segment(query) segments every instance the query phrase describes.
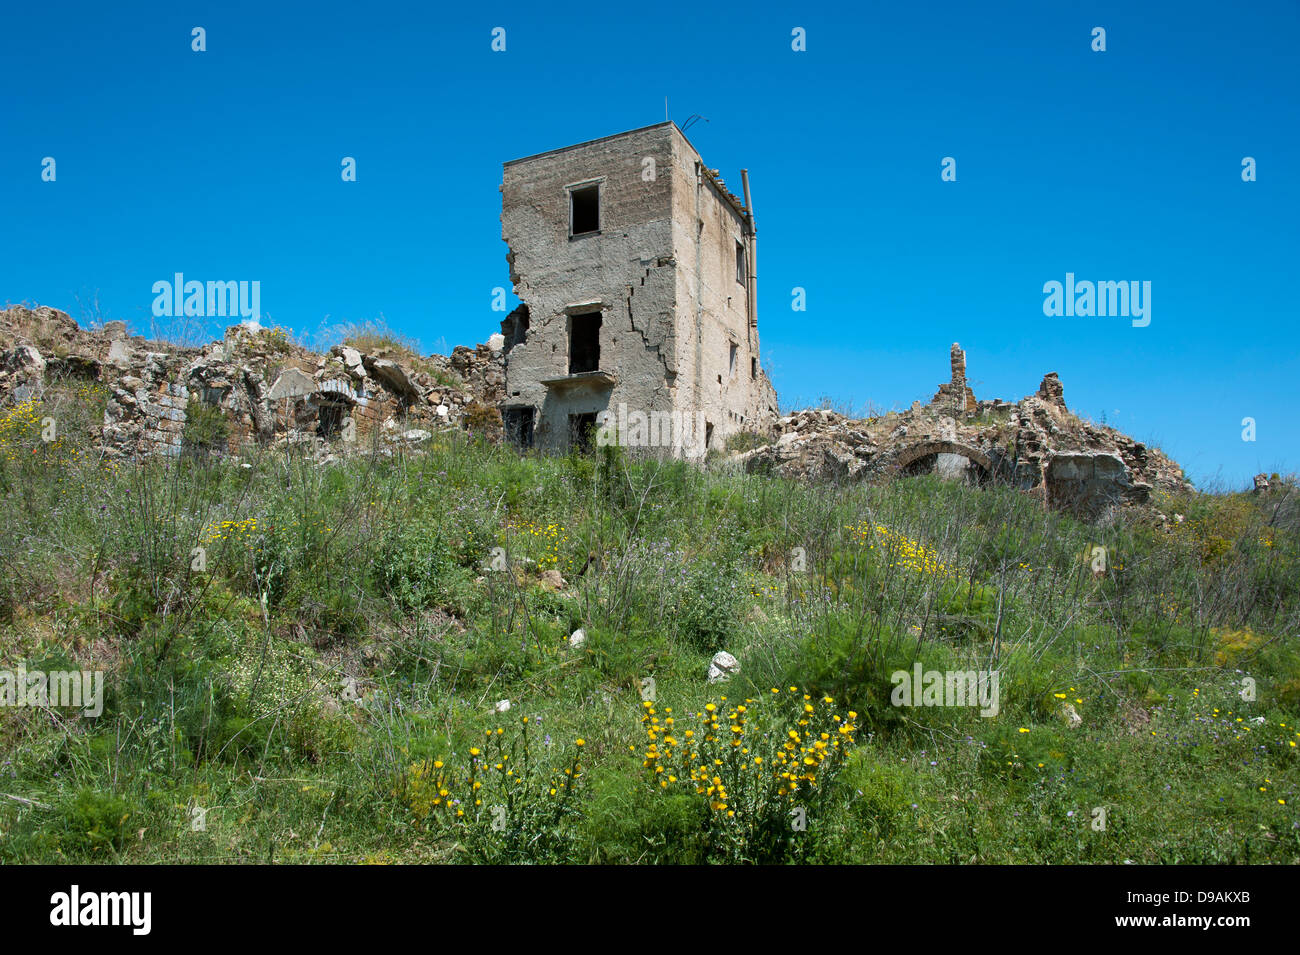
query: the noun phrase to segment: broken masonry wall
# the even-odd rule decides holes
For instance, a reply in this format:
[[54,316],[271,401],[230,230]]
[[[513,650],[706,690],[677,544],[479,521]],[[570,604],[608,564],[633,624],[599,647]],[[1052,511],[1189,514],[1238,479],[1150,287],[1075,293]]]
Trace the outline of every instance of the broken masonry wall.
[[[670,126],[660,125],[511,162],[503,166],[502,237],[507,242],[515,293],[527,305],[528,327],[522,344],[513,336],[507,354],[503,407],[528,406],[538,409],[534,427],[535,442],[542,447],[567,448],[569,415],[604,411],[624,403],[633,408],[671,410],[667,380],[675,369],[674,314],[675,283],[672,276],[671,155]],[[587,383],[573,387],[548,387],[541,382],[569,375],[569,325],[572,315],[598,311],[601,315],[599,369],[614,374],[614,386]],[[594,180],[600,183],[600,230],[595,233],[570,237],[569,186]]]
[[979,403],[967,382],[966,367],[966,355],[958,343],[952,343],[950,350],[950,360],[951,374],[949,382],[940,384],[936,393],[930,402],[932,406],[951,414],[962,416],[976,413],[979,409]]
[[341,449],[330,440],[350,417],[357,450],[372,448],[375,435],[387,442],[419,441],[433,432],[469,428],[490,438],[499,437],[500,425],[495,406],[501,397],[504,374],[500,349],[489,345],[457,348],[449,358],[402,356],[402,362],[339,345],[323,356],[264,332],[233,325],[222,340],[197,348],[172,348],[127,334],[123,322],[107,322],[100,330],[82,330],[67,314],[46,308],[17,308],[0,311],[0,405],[41,395],[49,378],[72,371],[104,384],[108,393],[96,442],[110,458],[142,458],[154,454],[177,455],[184,449],[187,427],[203,409],[220,414],[197,430],[215,441],[207,450],[233,454],[246,444],[306,443],[322,455]]
[[148,352],[136,373],[123,374],[112,383],[103,418],[102,441],[107,454],[135,457],[154,454],[177,455],[181,453],[189,396],[183,380],[184,355]]

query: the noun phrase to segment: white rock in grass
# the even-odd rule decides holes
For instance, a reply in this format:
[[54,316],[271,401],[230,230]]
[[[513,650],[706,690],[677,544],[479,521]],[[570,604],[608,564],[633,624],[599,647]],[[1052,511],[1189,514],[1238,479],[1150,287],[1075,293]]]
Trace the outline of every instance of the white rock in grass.
[[575,649],[580,648],[586,643],[587,637],[584,628],[579,628],[571,635],[568,642],[570,647]]
[[714,655],[711,661],[708,673],[708,682],[712,684],[725,681],[740,671],[739,661],[732,655],[725,651],[720,651]]
[[504,699],[497,702],[494,707],[494,712],[501,713],[507,712],[511,708],[511,704],[508,699]]

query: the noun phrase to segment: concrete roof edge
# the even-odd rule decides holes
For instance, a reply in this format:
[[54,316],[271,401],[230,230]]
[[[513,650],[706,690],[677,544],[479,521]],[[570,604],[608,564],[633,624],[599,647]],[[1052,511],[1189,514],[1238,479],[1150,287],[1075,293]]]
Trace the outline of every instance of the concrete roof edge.
[[544,151],[504,162],[502,166],[508,166],[575,149],[632,135],[667,126],[677,127],[672,121],[664,121],[657,123],[630,130]]

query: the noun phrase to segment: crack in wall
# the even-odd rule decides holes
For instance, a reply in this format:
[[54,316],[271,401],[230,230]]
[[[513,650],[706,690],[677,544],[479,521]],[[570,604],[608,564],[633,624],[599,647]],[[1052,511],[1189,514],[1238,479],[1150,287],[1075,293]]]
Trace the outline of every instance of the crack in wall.
[[[632,302],[635,292],[635,287],[629,285],[626,300],[627,317],[632,330],[640,335],[647,351],[653,350],[655,356],[663,366],[665,375],[670,385],[677,375],[669,367],[667,360],[660,345],[652,344],[646,332],[637,326],[634,316]],[[647,268],[641,280],[641,285],[644,286],[645,280],[650,274],[653,268]]]

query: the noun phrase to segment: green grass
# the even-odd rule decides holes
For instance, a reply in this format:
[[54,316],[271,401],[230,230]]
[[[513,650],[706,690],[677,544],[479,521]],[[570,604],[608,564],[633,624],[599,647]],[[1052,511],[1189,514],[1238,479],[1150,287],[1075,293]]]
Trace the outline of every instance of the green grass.
[[[1290,484],[1266,496],[1204,495],[1159,504],[1187,520],[1168,529],[1134,514],[1101,529],[1082,525],[1009,488],[974,488],[921,477],[872,486],[810,488],[771,478],[627,459],[615,448],[594,457],[523,457],[460,436],[439,436],[424,453],[314,464],[269,450],[224,462],[202,456],[110,467],[77,441],[97,409],[56,390],[30,408],[0,412],[0,670],[103,669],[107,678],[103,715],[0,705],[0,862],[1043,862],[1295,862],[1300,860],[1300,654],[1300,538]],[[998,670],[999,715],[963,706],[895,707],[891,674],[920,662],[925,670]],[[741,659],[740,676],[710,687],[705,672],[718,648]],[[721,782],[721,793],[700,792],[688,776],[692,749]],[[803,758],[825,726],[835,745],[809,767]],[[42,442],[39,424],[54,409],[64,441]],[[554,568],[569,585],[552,593],[541,576]],[[1094,573],[1095,547],[1106,548],[1106,573]],[[581,649],[567,644],[578,626],[588,635]],[[798,765],[794,790],[779,771]]]
[[364,353],[405,358],[417,358],[420,354],[420,346],[414,339],[393,331],[382,317],[375,319],[369,319],[340,326],[333,331],[343,344],[354,348]]

